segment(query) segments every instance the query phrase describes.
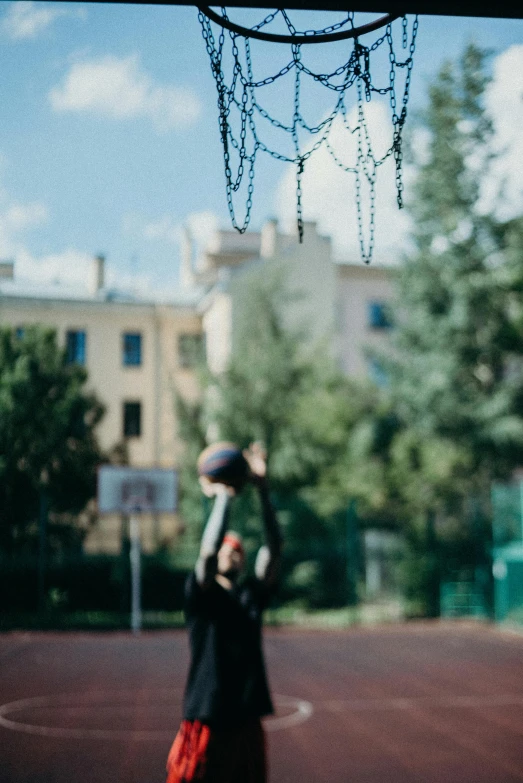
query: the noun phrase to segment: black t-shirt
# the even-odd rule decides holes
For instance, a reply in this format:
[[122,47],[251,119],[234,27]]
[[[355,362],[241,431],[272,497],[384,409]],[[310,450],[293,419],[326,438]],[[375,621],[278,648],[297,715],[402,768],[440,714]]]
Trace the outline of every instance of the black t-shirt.
[[200,720],[220,728],[228,727],[250,718],[259,717],[272,713],[273,709],[266,678],[261,641],[262,612],[269,598],[269,589],[258,579],[250,579],[228,591],[216,581],[205,590],[200,587],[193,572],[186,581],[185,612],[190,635],[191,661],[184,702],[184,718],[191,720]]

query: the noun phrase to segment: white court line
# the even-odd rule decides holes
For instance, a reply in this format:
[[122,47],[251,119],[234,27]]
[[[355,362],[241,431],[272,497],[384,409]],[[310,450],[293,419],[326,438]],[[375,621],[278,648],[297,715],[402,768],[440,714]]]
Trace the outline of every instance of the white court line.
[[344,711],[377,710],[398,710],[424,706],[477,708],[516,705],[523,704],[523,694],[501,694],[480,696],[476,695],[429,697],[408,697],[342,700],[332,700],[316,703],[316,707],[336,712]]
[[[111,692],[107,691],[75,694],[58,694],[51,696],[33,697],[15,701],[0,706],[0,726],[15,731],[41,737],[64,739],[81,739],[159,741],[173,739],[173,731],[151,730],[78,728],[42,726],[10,719],[8,715],[36,708],[59,709],[68,714],[76,714],[90,708],[98,710],[135,710],[140,703],[135,697],[132,701],[128,691]],[[264,724],[267,731],[276,731],[292,727],[309,719],[313,712],[313,705],[307,701],[287,696],[274,696],[277,706],[296,708],[288,715],[267,719]],[[169,699],[169,692],[163,691],[163,705],[172,704],[172,692]],[[154,701],[148,700],[147,705],[154,705]]]
[[308,720],[312,715],[314,710],[312,704],[305,700],[280,695],[274,697],[276,704],[282,707],[295,707],[295,712],[285,716],[269,718],[265,720],[264,725],[265,729],[269,731],[274,731],[289,728],[300,724]]

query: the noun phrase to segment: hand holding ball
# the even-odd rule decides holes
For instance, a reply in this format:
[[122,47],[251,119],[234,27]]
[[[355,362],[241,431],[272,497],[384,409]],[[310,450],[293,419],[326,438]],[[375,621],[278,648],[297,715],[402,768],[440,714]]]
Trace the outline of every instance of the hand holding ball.
[[207,447],[200,455],[197,462],[198,475],[211,484],[222,484],[240,490],[250,476],[249,466],[242,451],[235,443],[221,441]]

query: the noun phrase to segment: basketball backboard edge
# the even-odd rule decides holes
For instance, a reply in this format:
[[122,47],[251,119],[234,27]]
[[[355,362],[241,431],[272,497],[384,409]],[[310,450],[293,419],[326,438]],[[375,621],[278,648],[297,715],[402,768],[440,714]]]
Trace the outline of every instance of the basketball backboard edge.
[[[519,0],[499,0],[495,2],[488,0],[394,0],[390,2],[386,0],[327,0],[323,3],[318,0],[285,0],[280,6],[286,9],[324,11],[350,11],[377,13],[412,14],[475,17],[508,18],[523,18],[523,2]],[[90,0],[96,3],[117,3],[151,5],[178,5],[193,6],[204,5],[201,3],[191,3],[186,0]],[[276,4],[270,4],[270,0],[226,0],[225,7],[261,8],[276,8]],[[71,0],[55,0],[55,2],[71,2]],[[47,0],[35,0],[35,2],[47,2]]]

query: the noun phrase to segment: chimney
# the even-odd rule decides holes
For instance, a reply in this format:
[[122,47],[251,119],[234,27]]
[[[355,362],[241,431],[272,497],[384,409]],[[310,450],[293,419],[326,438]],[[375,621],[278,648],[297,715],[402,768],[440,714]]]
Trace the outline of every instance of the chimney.
[[0,280],[14,280],[14,260],[2,260],[0,263]]
[[99,253],[93,260],[91,282],[91,292],[93,296],[97,295],[105,286],[105,256]]
[[276,219],[269,219],[263,226],[261,232],[260,254],[262,258],[272,258],[276,255],[278,242],[278,223]]

